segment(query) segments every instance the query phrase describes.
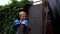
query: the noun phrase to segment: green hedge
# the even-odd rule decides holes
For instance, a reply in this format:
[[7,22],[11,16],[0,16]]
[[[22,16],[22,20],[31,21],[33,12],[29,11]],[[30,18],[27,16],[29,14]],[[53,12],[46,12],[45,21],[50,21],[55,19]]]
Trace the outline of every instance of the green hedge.
[[[0,32],[4,33],[5,32],[8,34],[12,33],[12,34],[14,33],[12,32],[13,30],[12,28],[13,20],[17,18],[17,12],[13,11],[9,11],[4,10],[0,11]],[[7,10],[9,10],[8,8]]]

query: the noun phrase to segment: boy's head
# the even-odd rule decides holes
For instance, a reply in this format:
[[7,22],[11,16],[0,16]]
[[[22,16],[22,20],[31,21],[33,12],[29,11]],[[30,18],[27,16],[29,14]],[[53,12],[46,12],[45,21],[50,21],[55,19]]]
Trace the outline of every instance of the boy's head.
[[19,12],[19,16],[20,20],[22,20],[26,18],[26,13],[24,11],[20,11],[22,12]]

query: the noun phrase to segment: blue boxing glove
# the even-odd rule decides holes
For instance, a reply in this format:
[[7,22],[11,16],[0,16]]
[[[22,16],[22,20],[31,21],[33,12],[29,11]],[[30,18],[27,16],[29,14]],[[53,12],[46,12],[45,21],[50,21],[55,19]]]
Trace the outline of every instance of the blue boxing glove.
[[13,24],[16,25],[20,24],[19,20],[17,19],[15,20],[14,20]]

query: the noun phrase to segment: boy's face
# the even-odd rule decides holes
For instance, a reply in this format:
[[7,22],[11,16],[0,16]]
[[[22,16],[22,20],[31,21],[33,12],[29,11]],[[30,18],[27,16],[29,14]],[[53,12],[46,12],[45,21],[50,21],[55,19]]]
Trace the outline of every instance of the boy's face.
[[26,15],[27,14],[22,14],[19,16],[21,20],[24,19],[25,19]]

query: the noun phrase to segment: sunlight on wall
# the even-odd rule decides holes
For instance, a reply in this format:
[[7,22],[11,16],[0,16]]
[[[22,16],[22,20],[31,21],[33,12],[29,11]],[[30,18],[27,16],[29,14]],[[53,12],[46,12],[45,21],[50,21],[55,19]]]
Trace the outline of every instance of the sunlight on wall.
[[33,5],[42,4],[42,0],[33,0]]
[[42,1],[38,2],[32,4],[34,5],[42,4]]
[[42,0],[33,0],[33,2],[40,1]]

